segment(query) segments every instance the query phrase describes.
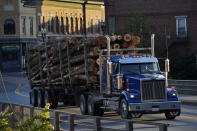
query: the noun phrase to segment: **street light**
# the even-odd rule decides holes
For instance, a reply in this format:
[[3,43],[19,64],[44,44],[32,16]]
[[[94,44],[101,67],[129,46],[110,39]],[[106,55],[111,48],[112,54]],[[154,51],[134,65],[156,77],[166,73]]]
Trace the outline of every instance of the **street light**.
[[46,28],[41,28],[41,31],[43,42],[45,42],[46,34]]
[[83,13],[83,32],[85,36],[87,34],[86,29],[86,5],[88,1],[89,0],[84,0],[84,3],[82,3]]

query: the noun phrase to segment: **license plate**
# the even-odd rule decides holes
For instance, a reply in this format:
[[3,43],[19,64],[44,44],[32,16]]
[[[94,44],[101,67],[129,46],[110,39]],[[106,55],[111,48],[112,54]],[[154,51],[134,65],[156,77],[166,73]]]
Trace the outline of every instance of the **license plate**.
[[159,111],[159,108],[152,108],[152,111]]

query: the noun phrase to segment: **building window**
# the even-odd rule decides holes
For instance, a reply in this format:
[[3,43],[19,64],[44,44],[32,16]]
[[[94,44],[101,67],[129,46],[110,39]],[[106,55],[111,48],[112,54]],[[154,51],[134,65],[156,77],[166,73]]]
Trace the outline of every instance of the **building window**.
[[93,23],[93,19],[91,19],[91,24],[90,22],[91,26],[91,32],[93,35],[93,30],[94,26]]
[[52,16],[51,21],[51,32],[54,32],[54,18]]
[[69,34],[69,21],[67,16],[66,19],[66,33]]
[[33,17],[30,17],[30,35],[33,35]]
[[6,19],[4,23],[4,34],[8,35],[15,34],[16,33],[15,28],[15,23],[13,19]]
[[75,33],[74,32],[73,25],[73,18],[71,16],[71,34]]
[[43,15],[42,20],[42,28],[45,28],[45,17]]
[[81,17],[80,20],[80,33],[83,34],[83,21]]
[[78,35],[78,20],[76,16],[75,21],[75,31]]
[[58,16],[56,16],[56,33],[59,33],[59,24],[60,26]]
[[175,16],[176,20],[176,36],[179,38],[183,38],[187,37],[187,21],[186,20],[187,16]]
[[63,33],[65,32],[64,29],[64,20],[62,16],[61,18],[61,33],[65,34]]
[[24,16],[22,16],[22,31],[23,35],[26,35],[26,17]]

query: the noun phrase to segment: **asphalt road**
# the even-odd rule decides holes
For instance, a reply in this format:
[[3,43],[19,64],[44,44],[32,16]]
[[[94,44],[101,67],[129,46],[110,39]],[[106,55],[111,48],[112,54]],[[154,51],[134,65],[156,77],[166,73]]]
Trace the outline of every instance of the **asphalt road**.
[[[196,131],[197,129],[197,106],[192,106],[182,105],[181,111],[182,110],[181,116],[177,117],[176,119],[172,121],[166,120],[164,114],[147,114],[142,116],[142,118],[135,119],[133,120],[148,121],[159,123],[171,124],[168,128],[169,131]],[[4,90],[2,86],[2,82],[0,85],[0,101],[2,102],[6,102],[10,101],[11,103],[15,103],[20,104],[29,105],[29,96],[28,94],[30,90],[27,79],[26,77],[21,77],[21,75],[17,75],[13,76],[4,75],[4,77],[3,77],[7,93],[8,93],[9,101]],[[60,104],[59,102],[60,106],[58,109],[59,110],[72,113],[79,114],[80,114],[79,108],[75,107],[68,107],[61,106],[61,102]],[[102,125],[105,126],[109,126],[118,129],[123,127],[123,123],[118,122],[109,122]],[[155,130],[159,130],[157,129],[156,129],[151,126],[141,126],[137,124],[138,125],[134,124],[134,129],[141,130],[151,130],[149,131]],[[108,112],[103,115],[106,117],[120,118],[121,117],[116,114],[111,112]],[[85,123],[88,124],[88,122]]]

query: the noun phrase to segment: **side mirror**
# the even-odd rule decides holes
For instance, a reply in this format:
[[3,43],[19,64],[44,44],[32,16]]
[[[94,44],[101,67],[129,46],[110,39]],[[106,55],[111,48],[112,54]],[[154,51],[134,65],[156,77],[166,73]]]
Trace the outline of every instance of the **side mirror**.
[[169,72],[170,70],[169,61],[168,57],[165,61],[165,72]]
[[112,62],[108,61],[107,64],[108,62],[108,69],[110,70],[108,70],[110,75],[111,73],[112,75]]

